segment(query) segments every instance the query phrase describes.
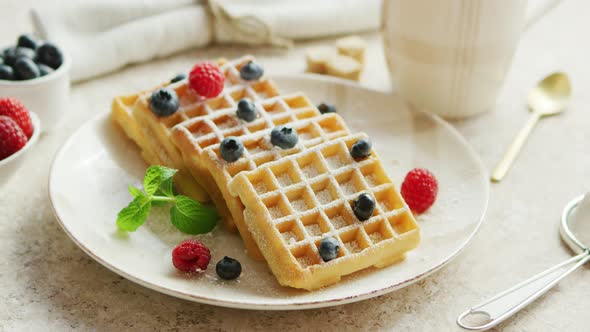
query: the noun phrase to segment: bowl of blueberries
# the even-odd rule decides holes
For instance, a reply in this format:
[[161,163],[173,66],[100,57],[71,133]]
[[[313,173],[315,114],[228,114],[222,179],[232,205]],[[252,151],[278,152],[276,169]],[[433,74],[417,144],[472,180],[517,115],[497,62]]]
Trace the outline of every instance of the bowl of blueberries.
[[68,106],[70,83],[69,77],[70,59],[58,46],[49,41],[41,40],[29,34],[23,34],[18,37],[16,44],[8,46],[0,51],[0,97],[13,97],[19,99],[29,110],[38,114],[45,129],[53,127],[63,115]]

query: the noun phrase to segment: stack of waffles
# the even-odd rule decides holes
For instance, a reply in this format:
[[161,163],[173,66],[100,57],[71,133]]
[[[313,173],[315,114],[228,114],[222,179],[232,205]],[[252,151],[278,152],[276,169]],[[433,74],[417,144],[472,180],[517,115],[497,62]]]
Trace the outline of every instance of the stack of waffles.
[[[281,285],[310,290],[338,282],[342,276],[373,266],[384,267],[399,260],[419,243],[419,229],[409,209],[384,170],[380,159],[373,149],[367,158],[356,160],[350,156],[351,146],[366,134],[352,134],[340,116],[334,113],[322,114],[303,93],[282,94],[273,82],[265,77],[252,81],[242,80],[239,69],[254,58],[248,56],[234,61],[219,60],[218,64],[225,77],[225,85],[221,94],[214,98],[202,99],[191,90],[186,80],[166,85],[177,93],[180,103],[178,111],[168,117],[159,117],[150,110],[149,99],[154,89],[116,98],[113,103],[113,118],[140,148],[142,156],[148,164],[158,164],[179,169],[175,181],[178,190],[198,200],[212,200],[223,217],[225,226],[230,230],[237,229],[250,256],[256,259],[264,259]],[[281,125],[291,127],[298,134],[298,142],[293,148],[285,149],[272,145],[270,137],[271,129]],[[377,202],[372,217],[365,221],[358,221],[350,204],[362,193],[369,193]],[[220,144],[226,137],[235,137],[244,145],[244,153],[237,161],[227,162],[221,157]],[[339,242],[338,258],[323,262],[319,252],[320,240],[331,236]],[[236,117],[237,103],[245,97],[254,102],[258,116],[254,121],[246,122]]]

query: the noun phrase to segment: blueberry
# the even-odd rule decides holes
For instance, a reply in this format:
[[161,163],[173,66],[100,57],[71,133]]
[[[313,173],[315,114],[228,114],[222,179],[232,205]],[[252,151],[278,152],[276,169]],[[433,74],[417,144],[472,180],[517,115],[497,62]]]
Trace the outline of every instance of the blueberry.
[[52,43],[46,42],[37,49],[36,61],[44,64],[54,69],[60,67],[63,62],[63,55],[60,49]]
[[3,50],[3,54],[4,62],[6,65],[13,66],[18,58],[23,57],[30,58],[28,59],[33,59],[35,56],[35,52],[32,50],[28,48],[16,47],[10,47]]
[[353,203],[353,211],[355,215],[360,221],[364,221],[369,219],[373,214],[375,206],[375,200],[372,195],[365,193],[361,193]]
[[16,47],[10,47],[5,49],[4,48],[3,53],[4,63],[9,66],[13,66],[17,58],[16,51]]
[[244,120],[248,122],[250,122],[254,121],[257,117],[257,111],[256,111],[254,103],[248,99],[243,98],[245,99],[242,99],[238,102],[237,117]]
[[187,77],[186,76],[185,74],[177,74],[177,75],[173,77],[170,81],[170,83],[175,83],[179,81],[183,80]]
[[332,113],[336,113],[337,111],[335,105],[326,103],[320,103],[322,104],[318,105],[318,108],[321,114]]
[[35,50],[37,47],[37,42],[35,38],[32,35],[28,34],[24,34],[20,36],[19,37],[17,43],[17,47],[21,47],[30,49]]
[[179,100],[177,95],[175,91],[171,89],[167,88],[161,88],[152,93],[150,100],[150,108],[156,115],[161,116],[168,116],[174,114],[178,110],[179,106]]
[[36,55],[35,51],[29,48],[19,47],[17,47],[15,53],[16,51],[16,55],[17,59],[21,57],[24,57],[34,60]]
[[3,64],[1,65],[0,66],[0,80],[14,80],[14,74],[13,69],[9,66]]
[[232,280],[238,278],[242,271],[241,263],[237,260],[226,256],[216,264],[216,272],[220,278],[227,280]]
[[294,147],[298,143],[298,138],[297,134],[294,129],[286,126],[279,126],[272,129],[271,134],[271,143],[274,145],[279,147],[283,149],[289,149]]
[[355,159],[357,160],[366,158],[366,157],[370,156],[372,146],[372,142],[368,139],[364,138],[362,138],[355,142],[352,146],[350,152],[351,156]]
[[40,72],[41,76],[44,76],[49,74],[53,72],[54,70],[50,67],[46,65],[42,64],[38,64],[38,65]]
[[335,238],[331,237],[327,237],[327,238],[322,239],[319,246],[319,253],[324,262],[327,262],[331,260],[336,258],[338,256],[339,248],[339,244],[337,240]]
[[232,162],[236,161],[241,157],[244,152],[244,147],[241,141],[234,137],[227,137],[221,142],[220,147],[220,154],[223,159],[228,162]]
[[24,57],[20,57],[15,61],[13,68],[14,72],[14,76],[19,80],[27,80],[36,78],[40,76],[40,71],[37,65],[31,59]]
[[242,79],[250,81],[251,80],[258,80],[263,75],[264,71],[263,67],[259,64],[253,61],[250,61],[244,65],[240,70],[240,75]]

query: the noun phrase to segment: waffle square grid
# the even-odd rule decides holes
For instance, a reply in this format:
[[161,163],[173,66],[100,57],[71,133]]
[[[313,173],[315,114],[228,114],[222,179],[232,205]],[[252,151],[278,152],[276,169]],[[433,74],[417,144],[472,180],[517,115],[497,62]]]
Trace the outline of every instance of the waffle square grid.
[[[380,160],[373,151],[369,158],[357,162],[350,157],[350,147],[359,139],[367,135],[359,134],[333,140],[306,151],[266,164],[251,171],[238,174],[230,185],[230,191],[241,198],[246,208],[245,220],[275,275],[282,285],[307,289],[313,289],[336,282],[344,275],[372,266],[385,266],[397,261],[407,251],[417,246],[419,241],[419,230],[414,218],[384,170]],[[352,202],[362,191],[373,195],[377,204],[373,215],[368,221],[360,222],[352,212]],[[339,256],[332,261],[323,262],[318,251],[320,241],[327,236],[333,236],[340,244]],[[318,172],[305,172],[311,165]]]

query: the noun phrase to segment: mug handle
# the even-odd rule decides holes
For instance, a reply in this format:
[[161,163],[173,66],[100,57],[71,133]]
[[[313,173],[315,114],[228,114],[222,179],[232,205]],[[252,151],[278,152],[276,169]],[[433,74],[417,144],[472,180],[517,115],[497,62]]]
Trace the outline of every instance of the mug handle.
[[543,3],[530,10],[530,12],[527,16],[523,30],[526,31],[535,24],[543,17],[552,10],[564,0],[544,0]]

